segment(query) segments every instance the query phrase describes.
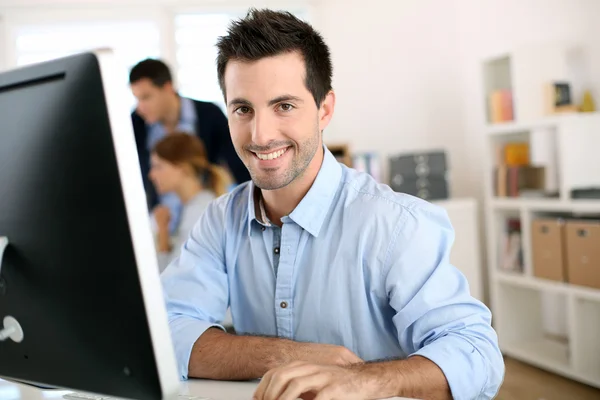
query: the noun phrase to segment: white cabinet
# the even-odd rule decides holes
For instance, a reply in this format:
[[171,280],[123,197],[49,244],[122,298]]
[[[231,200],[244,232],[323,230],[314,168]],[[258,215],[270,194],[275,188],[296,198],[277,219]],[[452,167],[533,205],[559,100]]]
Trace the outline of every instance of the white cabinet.
[[484,302],[484,296],[482,272],[483,268],[481,262],[482,258],[478,219],[478,205],[476,200],[471,198],[465,198],[463,199],[452,199],[440,201],[434,201],[433,203],[444,208],[447,212],[452,225],[455,231],[455,241],[451,252],[450,259],[451,263],[461,271],[465,276],[469,284],[472,296]]

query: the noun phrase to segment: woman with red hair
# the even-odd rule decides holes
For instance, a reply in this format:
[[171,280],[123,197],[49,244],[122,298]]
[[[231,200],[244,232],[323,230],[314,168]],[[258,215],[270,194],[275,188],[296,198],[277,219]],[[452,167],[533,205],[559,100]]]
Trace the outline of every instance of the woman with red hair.
[[179,254],[179,250],[187,238],[193,227],[211,201],[226,192],[231,180],[228,174],[222,167],[209,163],[203,142],[196,136],[183,133],[175,133],[168,135],[156,144],[151,154],[151,167],[149,176],[159,194],[174,193],[178,196],[183,205],[181,217],[173,237],[169,234],[169,226],[171,219],[169,208],[163,205],[159,205],[152,211],[157,227],[157,246],[160,272]]

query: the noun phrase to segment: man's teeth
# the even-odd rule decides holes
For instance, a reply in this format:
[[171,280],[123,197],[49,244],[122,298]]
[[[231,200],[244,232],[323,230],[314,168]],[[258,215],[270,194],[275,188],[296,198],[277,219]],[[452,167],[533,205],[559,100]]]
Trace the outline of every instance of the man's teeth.
[[278,158],[286,152],[287,148],[286,149],[278,150],[278,151],[266,154],[255,153],[259,159],[264,160],[269,160]]

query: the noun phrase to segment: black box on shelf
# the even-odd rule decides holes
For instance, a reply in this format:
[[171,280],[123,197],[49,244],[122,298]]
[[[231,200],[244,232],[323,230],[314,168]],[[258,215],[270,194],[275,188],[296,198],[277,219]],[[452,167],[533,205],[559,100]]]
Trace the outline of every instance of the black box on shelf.
[[404,178],[415,177],[413,178],[432,176],[438,176],[445,175],[447,171],[447,164],[445,152],[427,152],[425,153],[419,153],[400,155],[394,156],[390,158],[390,169],[393,174],[401,174]]
[[389,161],[390,171],[390,186],[394,191],[408,194],[416,196],[426,200],[437,200],[449,198],[450,194],[448,179],[448,166],[445,152],[438,151],[436,152],[429,152],[408,154],[404,154],[390,157]]
[[446,199],[449,197],[449,193],[447,179],[444,177],[412,178],[404,179],[401,175],[397,175],[393,178],[391,187],[394,191],[408,194],[416,196],[426,200],[433,200]]
[[596,187],[592,187],[588,188],[576,188],[571,190],[571,198],[576,199],[600,199],[600,188]]

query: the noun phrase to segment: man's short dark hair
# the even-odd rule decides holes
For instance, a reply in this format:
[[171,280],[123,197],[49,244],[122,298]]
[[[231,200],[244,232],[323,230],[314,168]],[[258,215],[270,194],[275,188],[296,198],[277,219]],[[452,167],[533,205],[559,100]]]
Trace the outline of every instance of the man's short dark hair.
[[162,61],[155,59],[145,59],[134,66],[130,72],[129,79],[130,85],[144,79],[149,79],[155,86],[162,87],[167,83],[172,81],[172,76],[168,66]]
[[217,65],[219,83],[225,97],[224,73],[228,62],[234,60],[251,62],[264,58],[297,51],[301,54],[305,62],[306,73],[305,82],[307,89],[311,92],[318,107],[319,107],[332,87],[332,65],[330,52],[321,35],[309,24],[301,20],[288,12],[282,12],[265,9],[259,10],[251,8],[244,19],[233,21],[229,27],[227,35],[220,37],[217,43],[218,52]]

